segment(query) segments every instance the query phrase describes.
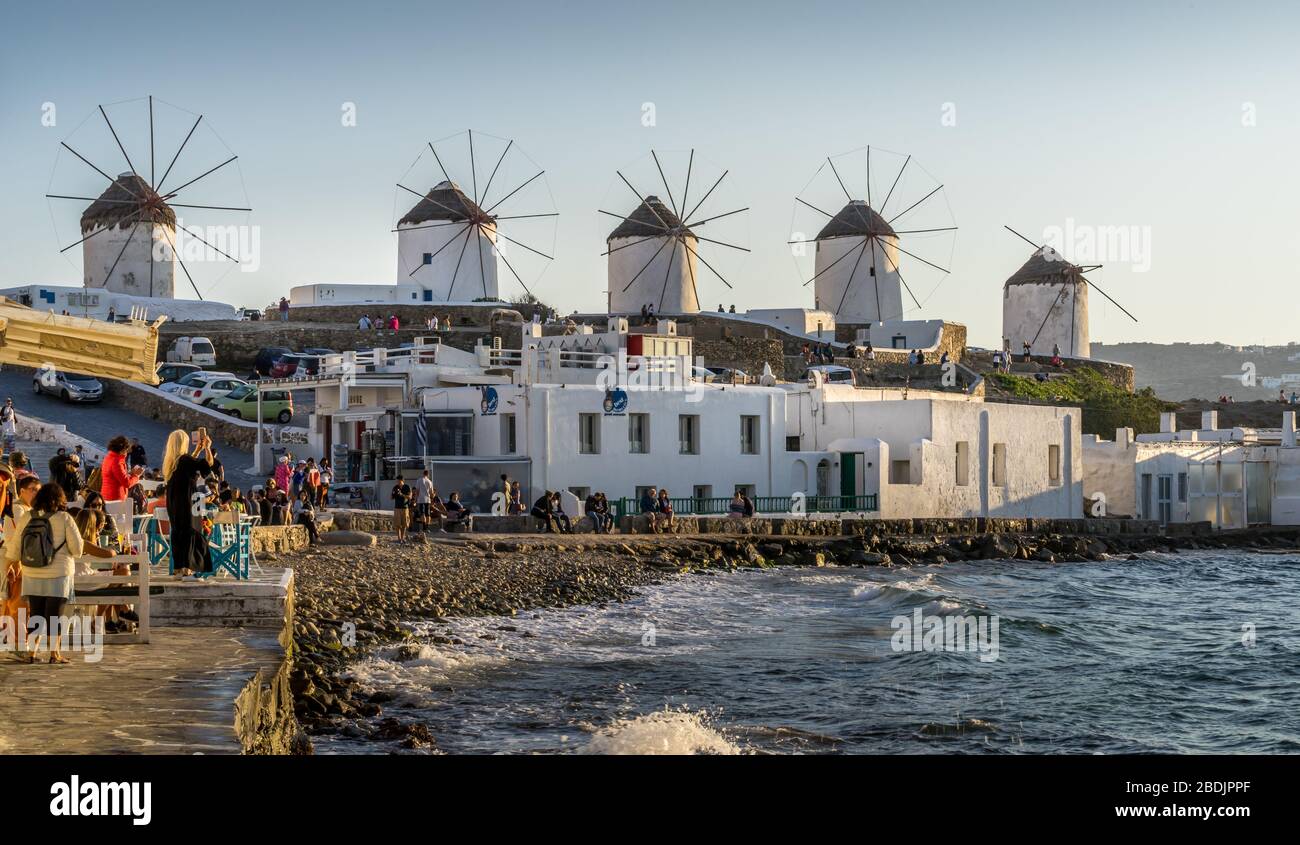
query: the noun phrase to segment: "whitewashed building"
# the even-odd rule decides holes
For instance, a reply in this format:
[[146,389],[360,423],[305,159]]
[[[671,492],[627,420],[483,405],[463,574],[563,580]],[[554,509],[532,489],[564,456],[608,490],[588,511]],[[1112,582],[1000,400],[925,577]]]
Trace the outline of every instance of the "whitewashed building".
[[864,201],[854,200],[845,205],[816,235],[814,286],[817,308],[830,310],[841,323],[869,323],[900,319],[904,313],[901,281],[898,274],[899,262],[898,238],[890,224]]
[[[785,512],[796,493],[812,498],[814,509],[864,512],[882,517],[1076,517],[1082,515],[1079,409],[990,403],[960,394],[829,385],[814,381],[766,386],[707,383],[691,380],[692,338],[678,336],[670,320],[638,332],[612,317],[607,331],[541,338],[539,325],[526,332],[523,350],[480,347],[472,354],[423,340],[413,349],[351,353],[328,360],[319,376],[297,384],[317,392],[308,451],[333,457],[338,483],[368,486],[372,502],[386,505],[395,474],[429,468],[443,493],[455,488],[485,511],[503,473],[522,482],[530,502],[544,490],[568,490],[581,499],[590,491],[604,491],[611,500],[636,497],[646,486],[666,487],[673,496],[714,503],[742,488],[757,497],[761,511]],[[283,389],[284,385],[266,381],[264,389]]]
[[1063,357],[1088,358],[1090,354],[1088,284],[1081,268],[1071,263],[1050,247],[1041,247],[1004,283],[1003,322],[1003,336],[1009,343],[1013,353],[1021,353],[1025,342],[1031,343],[1031,355],[1051,356],[1058,347]]
[[1132,429],[1119,429],[1114,440],[1102,440],[1091,434],[1083,438],[1085,496],[1094,501],[1092,507],[1108,515],[1137,517],[1169,523],[1208,522],[1220,530],[1256,525],[1300,525],[1300,449],[1296,446],[1295,411],[1280,411],[1279,429],[1218,428],[1216,412],[1203,412],[1200,429],[1177,430],[1175,413],[1161,414],[1161,432],[1134,436]]
[[100,289],[136,297],[169,299],[175,296],[175,271],[176,215],[143,178],[130,171],[121,175],[81,214],[80,225],[82,236],[84,285],[88,289]]
[[694,313],[700,310],[696,281],[699,271],[697,259],[698,242],[694,233],[657,196],[649,196],[611,232],[607,239],[608,313],[613,314],[639,313],[645,306],[652,306],[656,314],[672,315]]

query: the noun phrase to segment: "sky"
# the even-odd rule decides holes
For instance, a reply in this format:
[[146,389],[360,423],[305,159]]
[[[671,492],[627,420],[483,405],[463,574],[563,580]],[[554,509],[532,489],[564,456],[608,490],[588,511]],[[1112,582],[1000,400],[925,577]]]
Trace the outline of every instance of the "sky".
[[[711,278],[700,298],[746,308],[813,306],[806,268],[790,256],[795,200],[827,158],[869,146],[906,155],[943,187],[944,208],[958,230],[933,259],[950,272],[903,266],[925,291],[917,315],[965,323],[973,344],[993,346],[1000,336],[1002,282],[1027,259],[1032,248],[1002,228],[1008,224],[1037,242],[1065,233],[1062,252],[1079,263],[1104,265],[1089,277],[1139,319],[1092,295],[1093,341],[1281,343],[1300,339],[1297,300],[1300,115],[1300,7],[1286,3],[1042,3],[712,2],[606,3],[178,4],[155,16],[130,3],[11,4],[0,32],[0,145],[7,171],[0,211],[0,288],[31,283],[76,284],[80,278],[79,249],[63,254],[81,206],[43,196],[72,180],[84,191],[103,184],[92,170],[78,174],[59,143],[71,137],[105,154],[96,107],[149,96],[197,114],[239,158],[225,187],[242,189],[253,212],[239,217],[259,231],[257,270],[216,273],[207,296],[240,306],[263,307],[301,283],[392,282],[398,270],[393,226],[405,207],[396,185],[426,142],[470,130],[511,140],[543,169],[558,218],[545,272],[524,281],[560,312],[604,310],[604,236],[617,222],[597,212],[623,191],[615,171],[644,170],[649,150],[687,151],[728,172],[726,198],[743,206],[744,254],[727,255],[728,291]],[[1089,255],[1089,236],[1123,230],[1130,240]],[[203,158],[177,164],[190,178]]]

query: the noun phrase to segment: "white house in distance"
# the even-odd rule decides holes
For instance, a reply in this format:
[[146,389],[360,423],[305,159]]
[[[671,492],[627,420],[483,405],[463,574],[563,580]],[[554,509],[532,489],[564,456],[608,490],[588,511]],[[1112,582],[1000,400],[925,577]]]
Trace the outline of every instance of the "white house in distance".
[[1082,444],[1086,473],[1085,496],[1103,500],[1107,515],[1126,515],[1159,521],[1163,524],[1207,521],[1220,530],[1255,525],[1300,525],[1300,452],[1296,440],[1296,412],[1280,411],[1280,429],[1218,428],[1216,411],[1203,412],[1200,429],[1177,430],[1175,413],[1161,414],[1161,432],[1134,436],[1131,429],[1119,429],[1113,442],[1086,435]]
[[1063,357],[1090,358],[1088,283],[1081,268],[1071,263],[1050,247],[1045,246],[1036,251],[1004,284],[1003,335],[1014,353],[1023,352],[1023,343],[1030,342],[1032,355],[1051,356],[1057,347]]
[[[320,376],[296,384],[316,390],[316,405],[309,432],[311,451],[333,457],[337,483],[367,486],[375,502],[384,503],[398,470],[411,474],[428,467],[444,495],[454,489],[485,511],[503,473],[521,482],[530,503],[544,490],[570,491],[581,499],[590,491],[604,491],[610,499],[633,498],[650,485],[714,508],[741,488],[758,497],[761,511],[785,512],[794,493],[815,497],[813,509],[865,512],[882,518],[997,516],[1071,518],[1083,515],[1079,409],[999,404],[961,394],[868,388],[812,382],[736,385],[699,382],[689,378],[693,339],[678,336],[671,321],[629,332],[626,321],[613,317],[608,330],[542,338],[539,325],[526,332],[524,349],[459,351],[427,338],[412,349],[350,353],[325,360]],[[608,388],[602,357],[628,364],[614,388]],[[658,378],[667,382],[643,387],[636,380]],[[264,389],[285,388],[269,380]]]

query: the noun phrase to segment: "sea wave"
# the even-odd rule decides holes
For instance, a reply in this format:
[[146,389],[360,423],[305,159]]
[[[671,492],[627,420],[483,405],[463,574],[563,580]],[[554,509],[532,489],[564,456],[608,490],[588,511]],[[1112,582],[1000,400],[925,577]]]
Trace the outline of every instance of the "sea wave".
[[596,730],[586,744],[576,749],[574,753],[594,755],[738,755],[746,752],[711,725],[711,718],[704,711],[664,710],[618,720]]

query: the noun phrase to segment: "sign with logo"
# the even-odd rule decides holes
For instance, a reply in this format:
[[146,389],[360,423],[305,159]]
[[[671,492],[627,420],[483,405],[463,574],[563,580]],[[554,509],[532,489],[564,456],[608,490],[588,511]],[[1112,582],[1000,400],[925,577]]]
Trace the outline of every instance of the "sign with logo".
[[495,388],[491,386],[484,386],[481,390],[482,396],[480,404],[481,415],[495,415],[497,412],[499,399],[498,394]]
[[605,415],[625,415],[628,403],[628,395],[626,391],[621,388],[616,387],[611,389],[606,390],[603,405]]

